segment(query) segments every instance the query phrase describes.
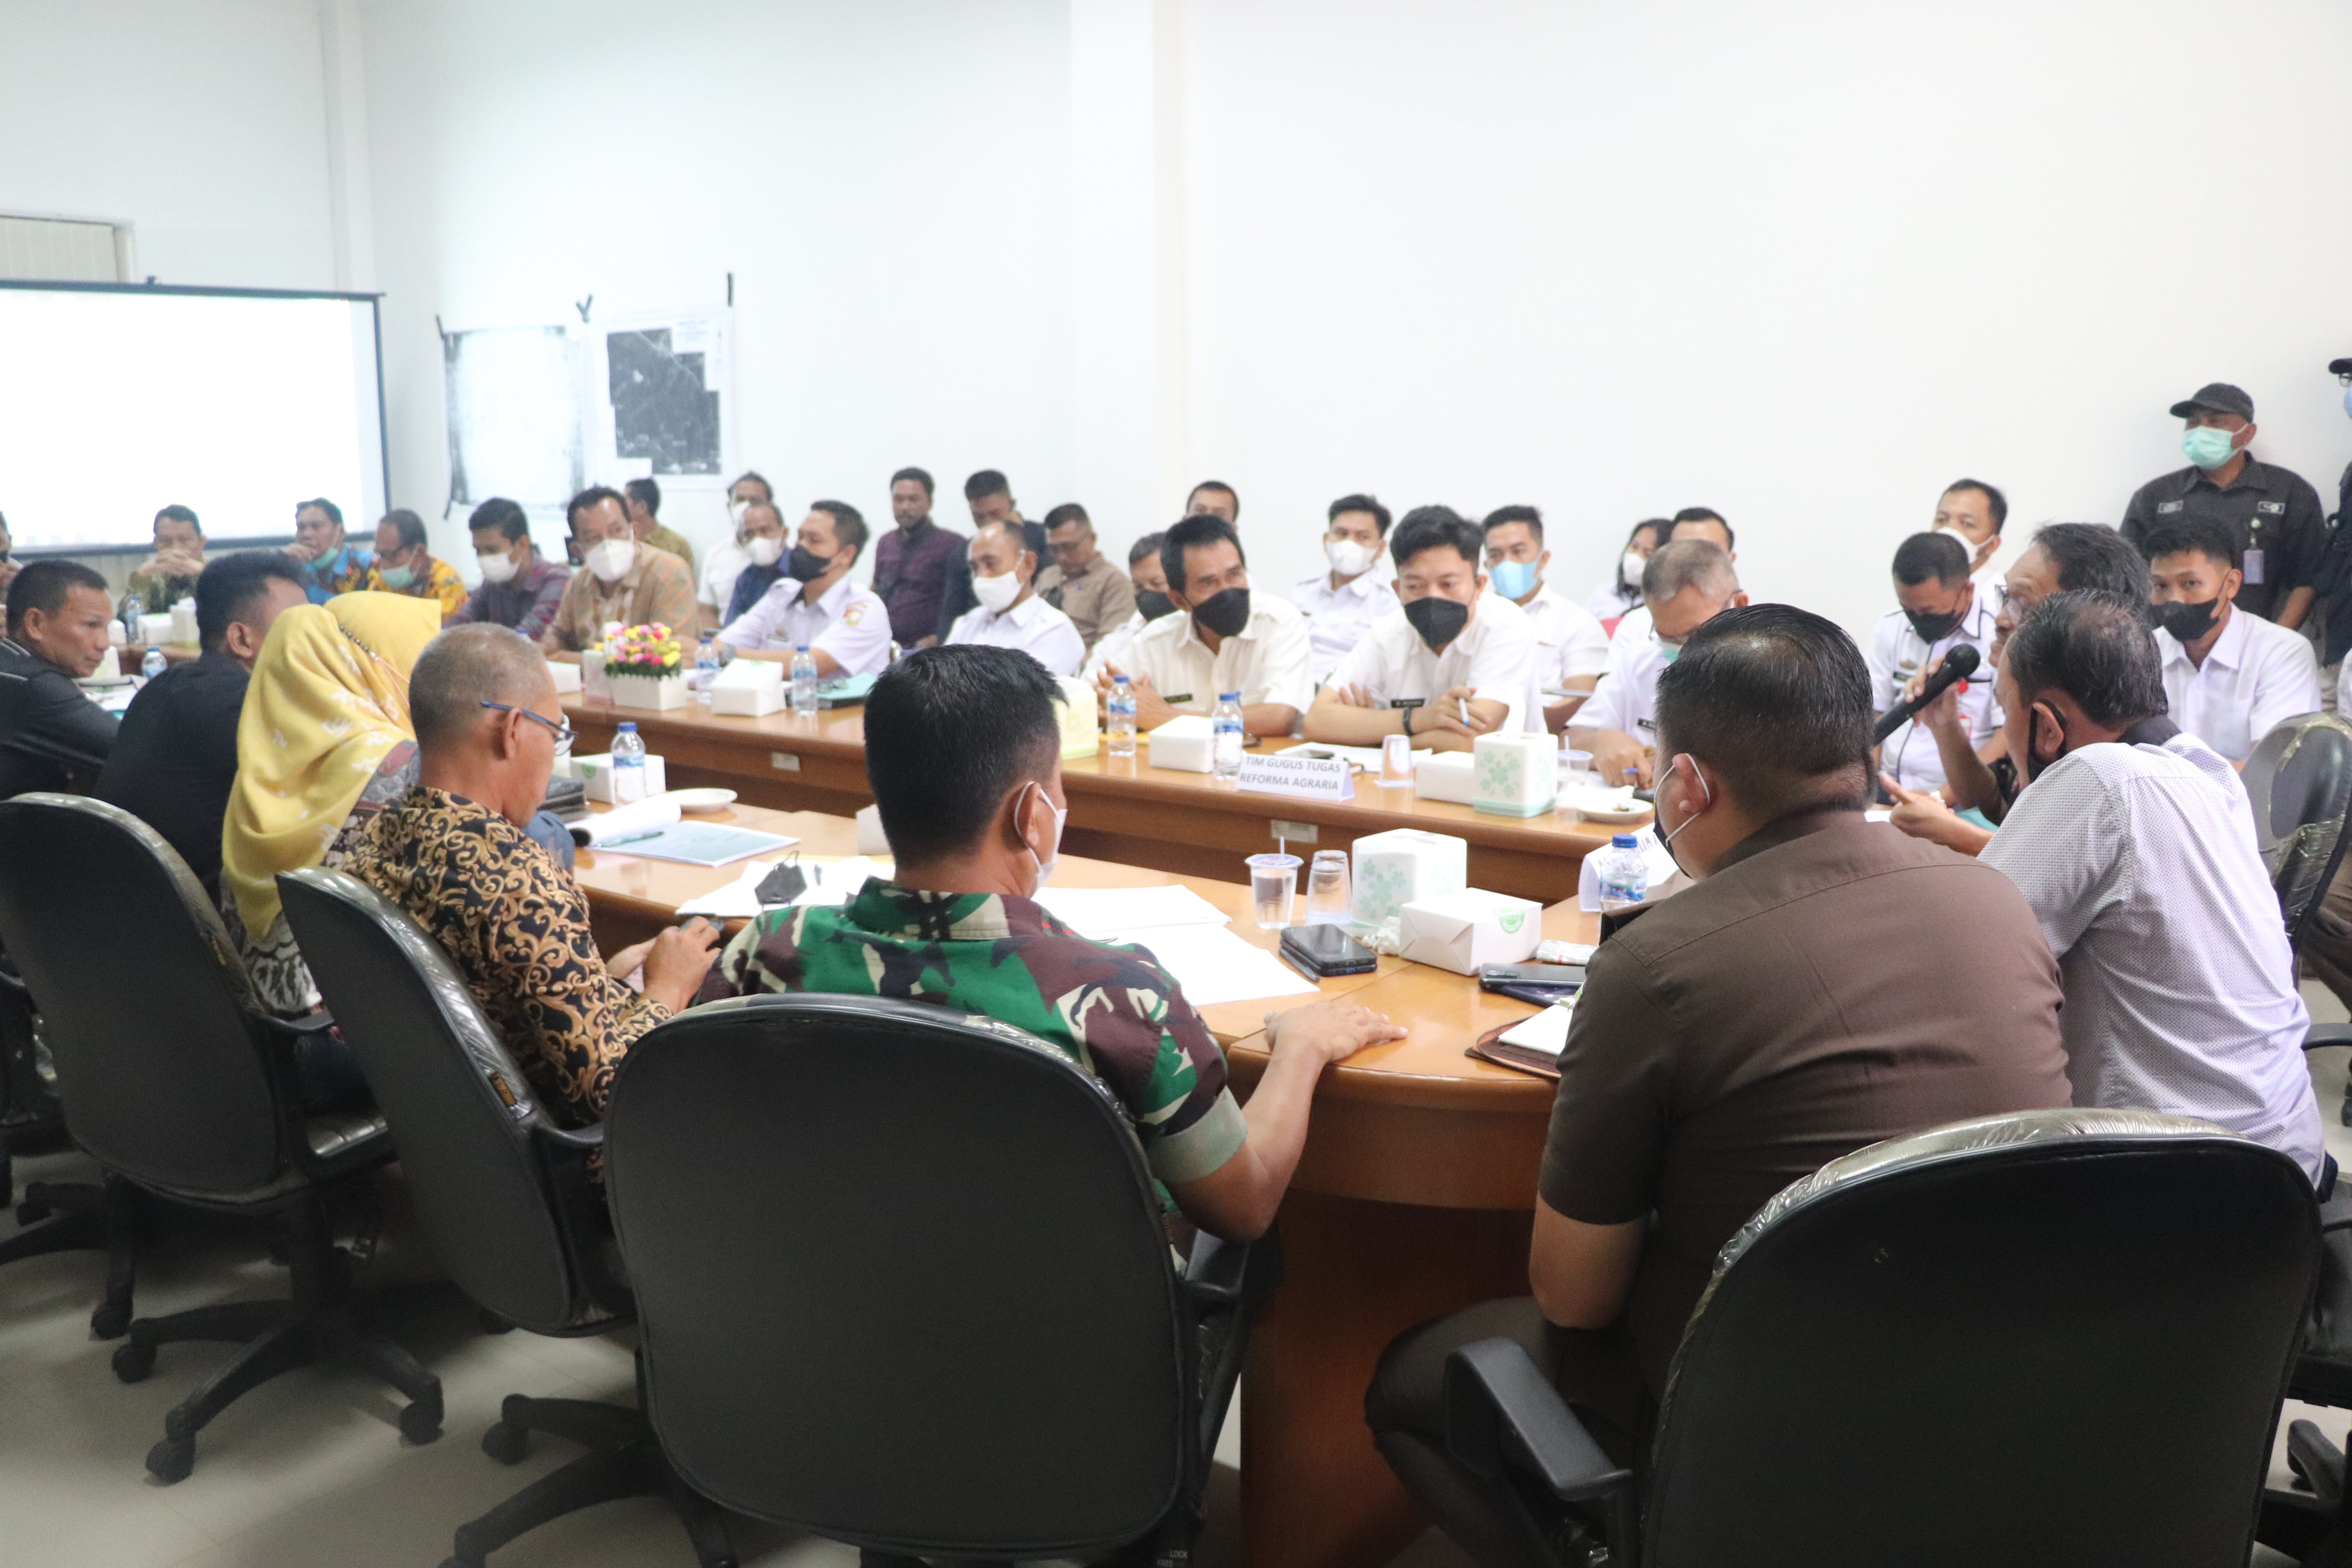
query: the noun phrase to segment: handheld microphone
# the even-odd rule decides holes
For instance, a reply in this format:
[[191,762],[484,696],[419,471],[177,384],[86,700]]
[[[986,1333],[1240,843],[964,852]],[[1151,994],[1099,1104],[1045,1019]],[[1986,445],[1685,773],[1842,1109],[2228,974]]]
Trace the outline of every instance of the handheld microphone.
[[1981,660],[1979,651],[1973,645],[1959,644],[1948,652],[1936,674],[1931,677],[1918,697],[1900,704],[1885,714],[1876,724],[1871,740],[1874,745],[1883,742],[1886,737],[1956,683],[1975,673]]

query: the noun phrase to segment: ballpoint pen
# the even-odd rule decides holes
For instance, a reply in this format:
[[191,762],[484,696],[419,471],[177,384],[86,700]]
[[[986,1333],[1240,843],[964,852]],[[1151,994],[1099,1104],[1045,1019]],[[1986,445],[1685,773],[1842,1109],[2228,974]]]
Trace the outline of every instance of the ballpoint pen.
[[654,829],[604,840],[593,847],[607,848],[658,837],[664,829]]

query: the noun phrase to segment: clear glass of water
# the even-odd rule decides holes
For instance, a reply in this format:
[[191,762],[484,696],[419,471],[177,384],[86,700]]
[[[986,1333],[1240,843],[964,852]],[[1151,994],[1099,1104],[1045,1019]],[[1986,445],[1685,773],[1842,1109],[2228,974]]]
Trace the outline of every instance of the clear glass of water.
[[1309,868],[1305,923],[1349,924],[1352,911],[1352,894],[1349,852],[1342,850],[1316,851]]
[[1594,783],[1591,773],[1592,757],[1590,752],[1565,749],[1560,754],[1559,780],[1563,788],[1580,790],[1588,787]]
[[1278,930],[1291,925],[1298,871],[1302,863],[1298,857],[1286,853],[1271,853],[1248,857],[1255,921],[1260,930]]
[[1415,784],[1411,739],[1402,733],[1394,733],[1383,738],[1380,783],[1382,787],[1412,786]]

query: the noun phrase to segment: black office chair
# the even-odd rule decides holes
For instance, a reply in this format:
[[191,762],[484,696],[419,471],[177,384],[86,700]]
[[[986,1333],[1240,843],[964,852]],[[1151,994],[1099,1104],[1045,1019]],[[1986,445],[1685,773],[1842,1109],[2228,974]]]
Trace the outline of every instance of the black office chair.
[[687,1483],[730,1509],[859,1546],[869,1567],[922,1558],[1009,1560],[1122,1553],[1123,1560],[1184,1563],[1255,1308],[1274,1285],[1272,1251],[1204,1241],[1180,1274],[1138,1143],[1116,1099],[1062,1053],[1006,1024],[921,1004],[844,996],[758,997],[699,1007],[661,1026],[635,1045],[618,1077],[607,1118],[607,1186],[641,1314],[646,1406],[665,1449]]
[[331,1242],[323,1189],[387,1161],[393,1152],[383,1117],[371,1113],[309,1117],[297,1105],[292,1049],[308,1027],[272,1021],[256,1006],[226,933],[184,862],[150,827],[119,808],[84,797],[35,793],[0,803],[0,939],[39,1004],[71,1139],[110,1173],[169,1201],[219,1212],[284,1217],[293,1288],[291,1300],[236,1302],[132,1321],[112,1363],[124,1383],[150,1375],[159,1345],[193,1339],[247,1342],[165,1417],[165,1436],[147,1455],[147,1468],[166,1485],[184,1478],[194,1466],[195,1433],[238,1396],[278,1373],[331,1358],[354,1363],[407,1395],[399,1427],[412,1442],[437,1437],[443,1411],[439,1383],[400,1346],[362,1333],[350,1314],[350,1257]]
[[2241,775],[2252,804],[2259,848],[2279,900],[2290,941],[2299,944],[2315,910],[2343,861],[2352,824],[2352,724],[2323,711],[2292,718],[2267,732],[2247,759]]
[[2243,1568],[2280,1399],[2316,1259],[2317,1212],[2308,1179],[2287,1156],[2199,1122],[2133,1112],[2080,1109],[1989,1118],[1882,1143],[1836,1162],[1781,1192],[1728,1244],[1676,1352],[1640,1500],[1632,1475],[1606,1458],[1516,1341],[1488,1340],[1454,1352],[1444,1374],[1448,1446],[1454,1458],[1518,1499],[1531,1559],[1581,1563],[1590,1528],[1622,1568],[1978,1568],[1995,1563],[2105,1563],[2147,1568]]
[[[329,1008],[336,1012],[399,1142],[403,1173],[421,1226],[441,1267],[498,1324],[564,1338],[605,1332],[634,1321],[634,1307],[588,1167],[604,1129],[563,1130],[534,1103],[530,1085],[438,945],[404,912],[349,876],[310,868],[278,879],[289,921]],[[676,1484],[639,1410],[566,1399],[507,1398],[482,1447],[500,1463],[520,1462],[533,1431],[554,1432],[592,1450],[457,1531],[448,1568],[480,1568],[486,1555],[541,1523],[601,1501],[644,1494],[671,1496],[707,1568],[730,1568],[733,1562],[717,1509]]]

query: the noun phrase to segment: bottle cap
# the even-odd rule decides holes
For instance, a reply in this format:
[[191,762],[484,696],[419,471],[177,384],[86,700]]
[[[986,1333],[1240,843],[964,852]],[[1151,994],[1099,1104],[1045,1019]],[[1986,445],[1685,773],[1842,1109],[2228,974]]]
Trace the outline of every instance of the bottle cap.
[[620,732],[635,733],[637,727],[635,722],[624,721],[618,723],[616,730]]
[[1612,837],[1612,843],[1613,847],[1627,848],[1638,848],[1638,842],[1635,836],[1629,834],[1617,834]]
[[809,651],[809,645],[796,645],[795,649],[795,653],[805,653]]
[[1242,695],[1241,691],[1231,691],[1221,694],[1220,700],[1223,701],[1239,702]]
[[1114,684],[1118,686],[1126,686],[1131,683],[1129,676],[1123,673],[1114,676]]

